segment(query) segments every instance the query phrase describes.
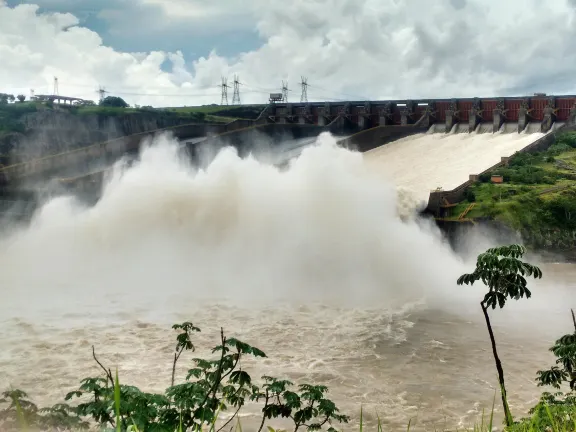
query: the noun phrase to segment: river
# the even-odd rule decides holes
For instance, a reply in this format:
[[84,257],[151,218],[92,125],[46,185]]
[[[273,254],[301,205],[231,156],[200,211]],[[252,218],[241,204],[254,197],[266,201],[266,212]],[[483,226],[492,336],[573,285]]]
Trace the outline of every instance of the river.
[[[389,430],[404,430],[410,418],[414,430],[472,425],[484,409],[490,410],[497,383],[488,338],[479,306],[482,287],[456,287],[455,280],[462,273],[474,269],[473,255],[456,256],[429,222],[397,217],[400,205],[409,201],[393,182],[382,181],[362,155],[339,148],[332,137],[324,134],[317,145],[308,148],[284,171],[251,158],[240,160],[230,148],[222,152],[205,171],[197,172],[178,156],[178,145],[162,136],[129,170],[116,172],[97,205],[87,209],[70,197],[58,197],[44,206],[27,229],[15,229],[0,242],[2,273],[0,316],[0,388],[12,386],[25,390],[41,405],[57,403],[87,375],[100,373],[92,358],[92,344],[103,362],[118,369],[122,382],[161,392],[169,384],[174,337],[170,324],[190,320],[204,331],[194,336],[200,357],[216,344],[220,325],[229,334],[264,350],[269,356],[263,361],[245,361],[244,366],[255,378],[265,374],[326,384],[335,403],[357,423],[361,405],[367,422],[374,424],[377,412]],[[551,364],[548,348],[557,337],[569,331],[576,267],[566,264],[544,264],[544,280],[533,284],[534,298],[516,302],[492,313],[514,414],[524,414],[542,390],[535,386],[536,371]],[[258,411],[248,406],[242,421],[254,425]],[[474,252],[498,241],[484,236],[476,242]],[[191,359],[184,355],[177,372],[182,379]],[[394,162],[412,170],[412,161],[401,158]]]

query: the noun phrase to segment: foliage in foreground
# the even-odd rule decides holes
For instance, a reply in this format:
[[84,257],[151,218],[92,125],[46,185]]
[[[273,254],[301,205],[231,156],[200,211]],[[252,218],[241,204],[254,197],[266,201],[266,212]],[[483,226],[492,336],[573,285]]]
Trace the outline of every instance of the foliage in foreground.
[[[42,429],[75,430],[88,428],[90,423],[99,425],[105,430],[140,432],[191,431],[233,429],[232,422],[236,419],[237,430],[241,430],[238,414],[247,402],[261,403],[262,418],[257,432],[263,430],[266,420],[284,418],[292,422],[294,431],[324,429],[335,431],[333,423],[348,423],[349,417],[340,413],[334,402],[326,398],[327,388],[321,385],[301,384],[295,389],[290,381],[264,376],[258,384],[240,365],[243,356],[267,357],[262,351],[234,338],[227,338],[221,328],[219,345],[213,348],[214,359],[193,359],[194,366],[189,370],[184,382],[175,385],[175,368],[183,352],[196,350],[190,334],[201,330],[188,321],[171,327],[178,332],[172,365],[171,385],[161,394],[146,393],[133,386],[120,384],[117,371],[115,375],[98,360],[93,347],[93,357],[104,373],[104,377],[90,377],[82,380],[79,389],[66,395],[66,400],[80,398],[81,402],[74,406],[59,404],[41,410],[20,390],[5,391],[0,402],[0,426],[2,430],[19,428],[26,431],[30,425]],[[543,272],[537,267],[520,260],[526,251],[521,245],[512,245],[489,249],[478,257],[475,271],[460,277],[457,283],[473,285],[476,281],[482,281],[488,290],[480,304],[485,317],[497,369],[505,415],[506,431],[515,432],[547,431],[558,432],[576,431],[576,316],[572,310],[573,332],[558,339],[550,349],[556,358],[555,365],[545,370],[538,371],[536,380],[539,386],[550,386],[556,389],[556,393],[543,392],[537,405],[530,410],[530,417],[515,422],[509,409],[505,387],[503,366],[498,356],[495,339],[488,315],[489,308],[503,307],[509,299],[529,298],[531,294],[527,287],[526,277],[540,278]],[[477,425],[471,430],[481,432],[493,430],[494,405],[488,421]],[[230,419],[216,429],[219,413],[226,411],[232,411]],[[377,430],[382,431],[382,425],[378,416]],[[360,411],[360,432],[364,428]],[[279,432],[267,426],[268,432]],[[562,392],[562,386],[567,386],[567,393]]]
[[489,308],[496,309],[497,305],[502,309],[509,299],[531,298],[531,293],[527,286],[526,277],[542,278],[542,272],[538,267],[521,260],[526,251],[523,246],[511,245],[489,249],[478,256],[475,270],[471,273],[462,275],[457,281],[458,285],[466,284],[472,285],[478,281],[482,281],[488,290],[480,304],[486,322],[499,380],[506,423],[509,426],[513,424],[512,416],[507,401],[504,372],[498,353],[495,339],[488,312]]
[[[237,416],[241,408],[249,401],[261,403],[262,420],[258,431],[262,430],[267,419],[285,418],[291,420],[294,430],[319,430],[326,426],[328,431],[336,431],[332,423],[347,423],[350,417],[340,414],[334,402],[326,397],[327,387],[321,385],[301,384],[295,388],[292,382],[264,375],[258,386],[240,365],[242,357],[249,356],[263,358],[267,355],[257,348],[233,338],[227,338],[222,329],[220,344],[211,350],[215,357],[211,359],[193,358],[194,366],[188,370],[185,382],[174,384],[174,372],[172,378],[172,385],[161,394],[143,392],[134,386],[120,384],[117,375],[113,378],[112,371],[100,362],[93,351],[94,358],[104,373],[104,377],[90,377],[83,379],[78,389],[65,395],[67,401],[80,397],[81,402],[74,406],[59,404],[50,408],[40,409],[27,399],[27,395],[18,389],[5,392],[2,402],[9,405],[0,411],[0,427],[13,428],[31,425],[43,428],[58,427],[62,430],[73,430],[88,427],[90,421],[106,428],[114,428],[118,431],[136,430],[150,432],[197,431],[208,427],[214,430],[220,412],[231,410],[233,414],[220,429],[230,424]],[[173,372],[182,352],[196,350],[190,335],[201,330],[188,321],[172,326],[178,333],[173,365]]]

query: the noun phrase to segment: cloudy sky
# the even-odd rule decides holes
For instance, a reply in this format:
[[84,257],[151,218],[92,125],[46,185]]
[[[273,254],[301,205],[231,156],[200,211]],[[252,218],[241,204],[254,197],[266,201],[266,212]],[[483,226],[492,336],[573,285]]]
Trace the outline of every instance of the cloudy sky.
[[452,97],[531,94],[535,92],[576,93],[576,51],[571,47],[576,35],[576,0],[284,0],[45,0],[0,0],[0,92],[45,94],[52,92],[54,75],[58,77],[60,94],[96,100],[99,86],[133,104],[160,106],[196,105],[220,102],[220,77],[240,75],[242,103],[265,103],[270,92],[280,92],[282,80],[288,80],[291,100],[300,100],[300,76],[309,78],[309,100],[371,100],[393,98]]

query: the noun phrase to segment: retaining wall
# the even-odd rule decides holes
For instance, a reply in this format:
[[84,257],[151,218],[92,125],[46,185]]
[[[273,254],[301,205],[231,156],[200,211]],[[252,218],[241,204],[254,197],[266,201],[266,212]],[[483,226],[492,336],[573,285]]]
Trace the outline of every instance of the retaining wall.
[[[48,176],[61,173],[69,172],[72,166],[75,170],[88,169],[88,165],[107,164],[112,163],[127,152],[134,151],[140,147],[141,142],[145,139],[164,132],[170,133],[177,138],[189,138],[217,134],[225,130],[228,125],[210,124],[190,124],[131,135],[83,147],[66,152],[4,167],[0,171],[0,178],[3,184],[17,185],[26,180],[39,180]],[[236,124],[231,127],[236,127],[241,124]]]

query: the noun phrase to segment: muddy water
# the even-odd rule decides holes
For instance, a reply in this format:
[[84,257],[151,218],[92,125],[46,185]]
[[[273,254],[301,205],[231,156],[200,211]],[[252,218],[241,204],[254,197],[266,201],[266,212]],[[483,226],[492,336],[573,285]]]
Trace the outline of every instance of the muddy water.
[[[404,430],[409,418],[418,430],[472,424],[482,410],[491,406],[496,380],[486,332],[478,304],[482,289],[455,286],[455,278],[474,264],[453,255],[434,228],[420,222],[401,222],[397,216],[398,197],[394,186],[375,182],[361,156],[335,147],[331,137],[321,137],[321,145],[308,150],[284,173],[253,160],[240,160],[232,153],[222,153],[206,172],[197,173],[176,158],[176,144],[162,141],[142,156],[142,163],[114,178],[96,208],[84,209],[72,200],[60,199],[49,204],[28,229],[3,240],[0,250],[2,276],[0,314],[0,387],[21,387],[42,405],[56,403],[85,376],[100,373],[90,354],[94,344],[102,361],[111,367],[118,366],[122,382],[161,392],[169,383],[174,342],[170,324],[189,319],[204,330],[195,337],[200,357],[216,344],[220,325],[231,335],[263,349],[270,357],[257,363],[248,359],[242,365],[256,377],[265,374],[326,384],[337,404],[357,421],[361,405],[369,422],[374,422],[376,411],[391,430]],[[569,307],[573,297],[576,268],[570,265],[545,265],[545,279],[534,286],[534,297],[493,314],[514,413],[526,411],[540,392],[533,382],[537,369],[551,363],[547,348],[555,338],[570,329]],[[247,407],[243,421],[246,427],[256,423],[257,408]],[[177,374],[182,378],[189,364],[184,357]]]

